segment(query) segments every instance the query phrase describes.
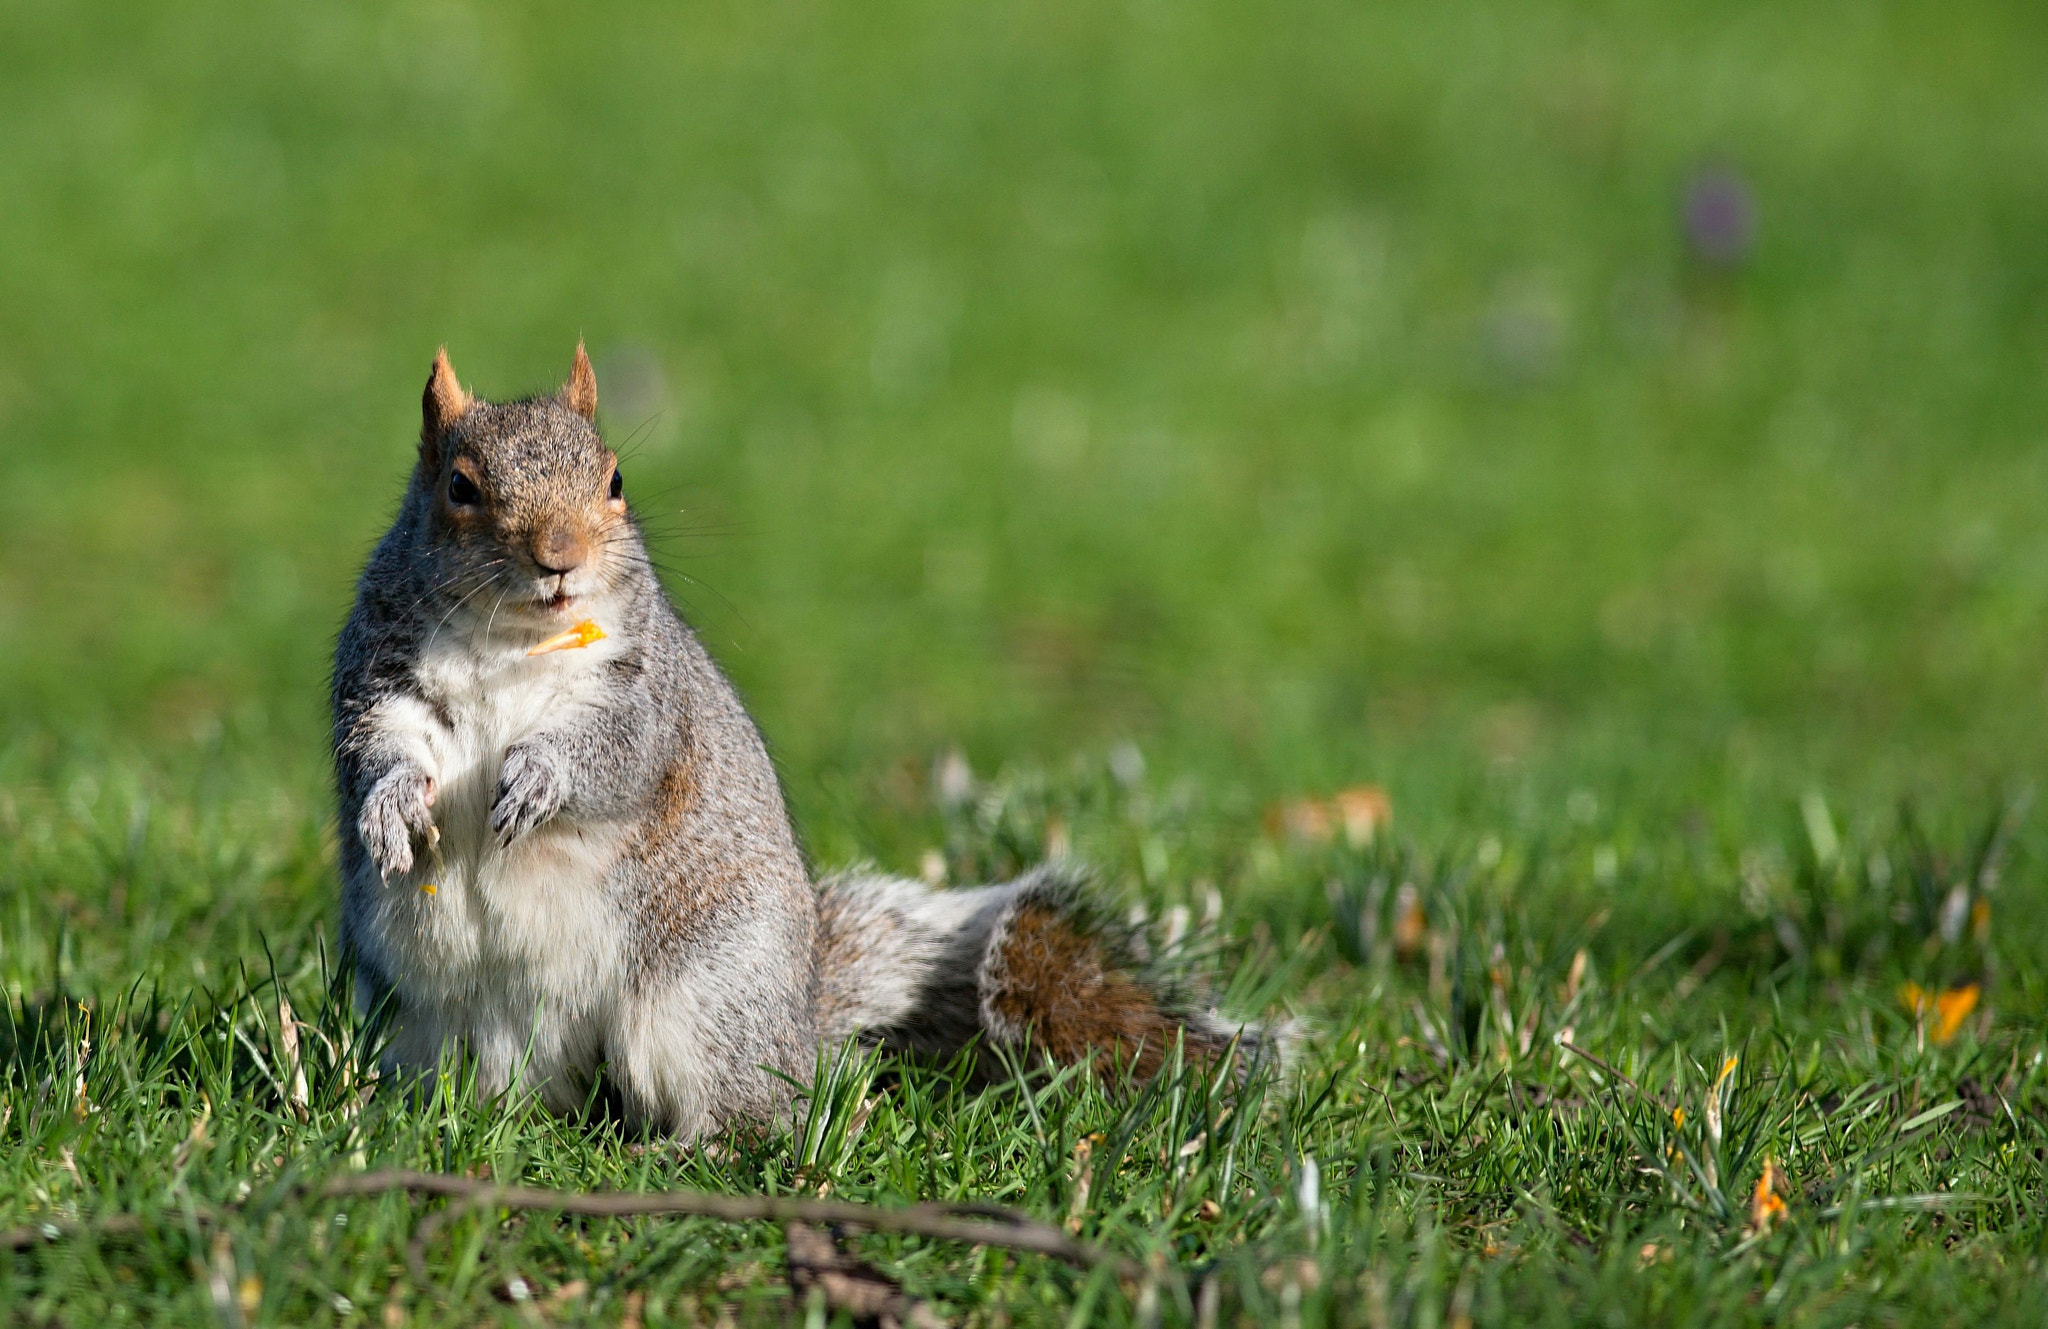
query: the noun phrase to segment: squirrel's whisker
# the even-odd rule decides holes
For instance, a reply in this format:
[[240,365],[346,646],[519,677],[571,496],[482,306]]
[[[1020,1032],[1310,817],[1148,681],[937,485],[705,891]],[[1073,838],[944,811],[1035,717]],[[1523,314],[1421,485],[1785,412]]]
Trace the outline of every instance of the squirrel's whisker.
[[496,557],[475,568],[457,569],[438,581],[432,583],[420,592],[407,607],[406,611],[408,615],[416,612],[430,598],[457,584],[462,578],[478,571],[499,565],[509,561],[503,557]]
[[[430,633],[423,649],[432,645],[434,640],[457,612],[472,598],[498,581],[505,569],[501,568],[493,572],[455,602],[442,616]],[[509,560],[494,560],[501,564]]]

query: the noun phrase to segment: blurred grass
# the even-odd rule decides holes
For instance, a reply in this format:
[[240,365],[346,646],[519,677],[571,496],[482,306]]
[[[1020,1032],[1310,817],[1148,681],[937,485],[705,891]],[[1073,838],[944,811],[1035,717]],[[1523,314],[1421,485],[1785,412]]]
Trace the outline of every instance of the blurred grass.
[[[355,566],[401,488],[422,366],[442,340],[478,390],[503,396],[556,382],[579,332],[598,354],[608,416],[683,597],[755,702],[820,835],[871,796],[875,770],[957,740],[980,760],[1043,758],[1131,737],[1171,768],[1229,769],[1259,790],[1371,774],[1448,790],[1493,763],[1622,774],[1682,796],[1825,781],[1871,795],[2028,773],[2043,738],[2048,547],[2038,520],[2048,407],[2048,105],[2037,80],[2044,24],[2027,6],[1273,6],[684,6],[130,6],[87,24],[66,5],[24,3],[0,18],[0,363],[9,565],[0,593],[0,702],[17,753],[110,745],[161,754],[214,734],[296,789],[317,789],[321,669]],[[1680,211],[1688,180],[1717,167],[1754,192],[1756,243],[1732,270],[1690,252]]]

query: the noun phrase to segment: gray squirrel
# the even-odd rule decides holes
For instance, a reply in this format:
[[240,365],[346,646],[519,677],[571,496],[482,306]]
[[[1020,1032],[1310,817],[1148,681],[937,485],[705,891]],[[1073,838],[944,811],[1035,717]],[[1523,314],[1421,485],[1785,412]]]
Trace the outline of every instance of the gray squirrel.
[[1008,883],[954,891],[869,873],[812,882],[763,741],[736,692],[664,595],[625,497],[617,458],[596,430],[596,377],[581,344],[560,392],[497,405],[469,395],[441,351],[426,383],[418,458],[396,519],[370,556],[335,654],[332,688],[342,883],[342,944],[363,1005],[390,1009],[387,1073],[430,1074],[447,1050],[471,1059],[480,1091],[530,1088],[551,1111],[580,1110],[601,1074],[630,1124],[688,1139],[739,1122],[786,1119],[795,1081],[809,1083],[820,1052],[851,1037],[941,1058],[970,1047],[1154,1073],[1177,1046],[1191,1059],[1255,1058],[1276,1048],[1278,1033],[1220,1017],[1144,973],[1130,935],[1108,921],[1075,871],[1046,866]]

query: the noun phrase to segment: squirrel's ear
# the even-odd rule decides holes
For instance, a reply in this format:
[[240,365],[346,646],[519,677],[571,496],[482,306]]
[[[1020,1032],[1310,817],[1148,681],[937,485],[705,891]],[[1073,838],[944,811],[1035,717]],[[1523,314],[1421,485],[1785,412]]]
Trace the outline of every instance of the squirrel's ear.
[[587,419],[594,421],[597,404],[597,387],[594,371],[583,344],[579,339],[569,379],[560,391],[559,398],[562,404]]
[[423,448],[431,448],[443,433],[464,416],[473,403],[471,397],[458,383],[444,347],[437,352],[423,395],[423,410],[421,440]]

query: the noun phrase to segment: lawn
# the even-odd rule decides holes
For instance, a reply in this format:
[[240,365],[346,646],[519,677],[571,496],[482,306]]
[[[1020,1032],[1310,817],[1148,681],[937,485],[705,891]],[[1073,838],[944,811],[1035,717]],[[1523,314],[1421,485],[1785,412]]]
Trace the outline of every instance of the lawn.
[[[775,1223],[446,1210],[405,1196],[322,1198],[336,1177],[406,1166],[528,1184],[1015,1205],[1135,1264],[1135,1273],[898,1233],[843,1238],[938,1316],[977,1323],[2038,1323],[2048,1316],[2048,814],[2033,801],[2048,737],[2048,17],[2022,5],[1093,5],[129,5],[97,13],[29,0],[0,10],[0,662],[0,1226],[35,1230],[0,1261],[0,1302],[23,1324],[783,1320],[813,1316]],[[603,418],[675,594],[760,716],[814,860],[984,880],[1068,845],[1239,1004],[1304,1022],[1301,1064],[1241,1090],[1186,1068],[1141,1088],[1069,1078],[972,1090],[945,1068],[853,1059],[822,1065],[799,1131],[686,1152],[507,1104],[362,1094],[362,1031],[330,981],[336,884],[325,752],[325,665],[357,568],[401,490],[427,362],[443,342],[473,389],[503,397],[559,382],[579,334],[597,359]],[[1353,837],[1319,799],[1383,789],[1393,817]]]

